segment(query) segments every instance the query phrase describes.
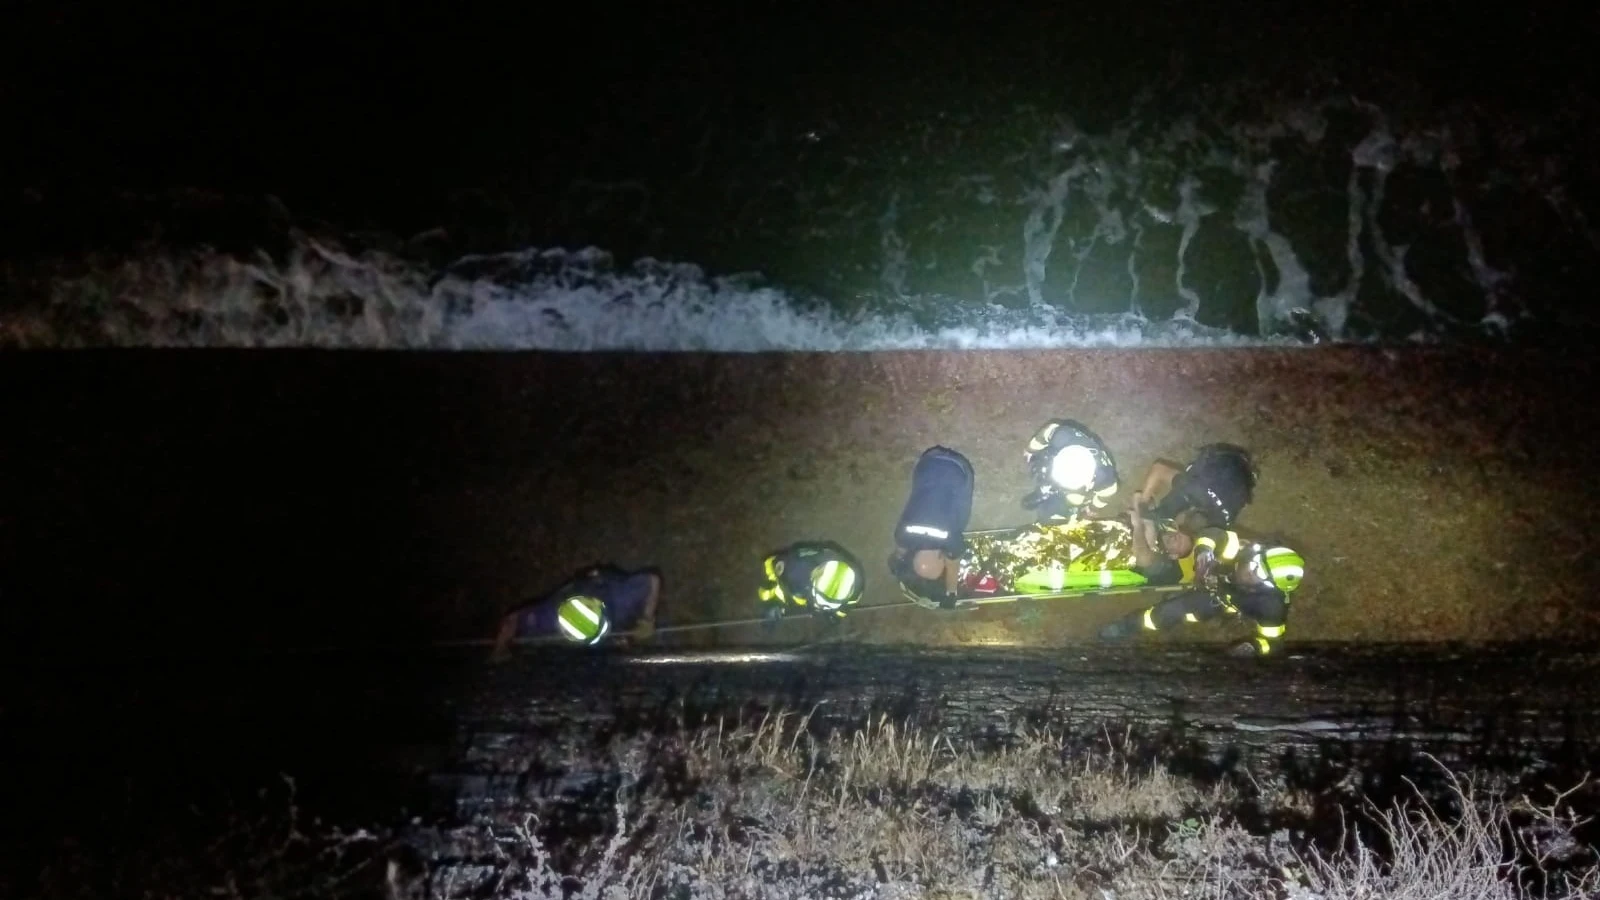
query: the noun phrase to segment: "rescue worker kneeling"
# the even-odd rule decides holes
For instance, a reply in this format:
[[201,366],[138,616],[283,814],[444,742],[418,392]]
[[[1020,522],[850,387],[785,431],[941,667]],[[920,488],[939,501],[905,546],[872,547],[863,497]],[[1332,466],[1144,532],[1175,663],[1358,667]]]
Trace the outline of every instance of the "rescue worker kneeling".
[[[1304,576],[1304,561],[1296,551],[1282,545],[1245,542],[1233,531],[1209,528],[1193,540],[1193,562],[1197,587],[1169,598],[1145,610],[1103,627],[1100,633],[1101,640],[1116,641],[1127,639],[1142,631],[1161,631],[1182,623],[1197,623],[1225,613],[1248,616],[1256,622],[1255,639],[1233,647],[1232,655],[1263,656],[1270,654],[1285,633],[1291,594],[1298,588]],[[1187,537],[1176,530],[1163,530],[1159,538],[1160,550],[1149,545],[1149,520],[1136,494],[1134,538],[1137,568],[1151,585],[1176,584],[1183,578],[1177,553],[1187,553]]]
[[1243,510],[1251,503],[1259,475],[1249,450],[1233,444],[1217,443],[1200,447],[1193,462],[1181,469],[1169,462],[1159,461],[1151,467],[1142,489],[1143,495],[1155,501],[1148,513],[1156,519],[1170,521],[1186,511],[1197,512],[1212,527],[1225,529],[1233,527]]
[[975,472],[968,458],[952,449],[936,445],[922,452],[914,466],[908,498],[896,525],[894,535],[895,547],[887,566],[899,582],[903,596],[924,607],[951,609],[974,601],[959,599],[957,587],[962,558],[966,549],[964,533],[970,521],[975,485]]
[[506,659],[512,642],[520,638],[560,637],[573,644],[595,646],[613,634],[646,638],[653,634],[662,581],[660,573],[653,569],[628,572],[611,565],[600,565],[584,570],[552,592],[505,615],[502,619],[491,657],[495,661]]
[[864,592],[864,577],[861,566],[847,551],[835,544],[827,542],[796,543],[764,560],[765,580],[757,595],[766,606],[764,617],[773,625],[791,610],[833,621],[844,619],[847,609],[858,603]]
[[1103,517],[1109,506],[1109,500],[1118,491],[1118,475],[1113,457],[1103,441],[1080,423],[1067,419],[1056,419],[1047,423],[1032,436],[1024,455],[1037,488],[1022,500],[1023,508],[1036,510],[1040,522]]

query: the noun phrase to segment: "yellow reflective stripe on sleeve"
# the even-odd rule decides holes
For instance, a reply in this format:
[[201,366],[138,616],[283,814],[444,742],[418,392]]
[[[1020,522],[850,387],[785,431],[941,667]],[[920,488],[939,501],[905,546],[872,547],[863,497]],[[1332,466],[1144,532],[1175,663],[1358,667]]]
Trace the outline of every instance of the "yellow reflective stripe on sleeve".
[[1199,619],[1195,614],[1191,613],[1186,613],[1184,618],[1187,623],[1198,623]]
[[1195,545],[1196,549],[1205,548],[1215,551],[1216,546],[1214,541],[1211,537],[1202,535],[1195,540]]
[[1143,613],[1143,627],[1147,630],[1158,630],[1158,626],[1153,622],[1153,616],[1154,606]]
[[1286,631],[1286,626],[1258,626],[1258,633],[1262,638],[1275,639],[1281,637]]
[[1230,530],[1226,532],[1227,537],[1224,548],[1219,555],[1222,560],[1231,562],[1237,557],[1241,549],[1241,542],[1238,534]]
[[1261,655],[1268,655],[1271,651],[1271,642],[1264,638],[1259,637],[1255,639]]

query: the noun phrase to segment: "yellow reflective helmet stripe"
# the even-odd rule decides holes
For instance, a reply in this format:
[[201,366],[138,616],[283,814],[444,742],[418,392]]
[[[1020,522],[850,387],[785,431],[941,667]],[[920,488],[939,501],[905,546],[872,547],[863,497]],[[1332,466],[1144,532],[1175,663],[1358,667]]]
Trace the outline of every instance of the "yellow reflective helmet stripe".
[[591,642],[603,636],[608,629],[608,624],[604,619],[604,604],[599,599],[584,595],[580,595],[567,598],[562,602],[558,610],[558,626],[565,637],[577,641]]
[[841,602],[850,596],[856,584],[857,574],[851,566],[838,560],[829,560],[814,570],[813,584],[824,599]]
[[1289,547],[1275,546],[1267,549],[1260,554],[1262,574],[1269,582],[1286,594],[1296,590],[1304,576],[1304,559],[1296,552]]
[[1029,443],[1029,453],[1035,453],[1045,448],[1054,434],[1058,429],[1058,424],[1051,423],[1046,425],[1037,431]]

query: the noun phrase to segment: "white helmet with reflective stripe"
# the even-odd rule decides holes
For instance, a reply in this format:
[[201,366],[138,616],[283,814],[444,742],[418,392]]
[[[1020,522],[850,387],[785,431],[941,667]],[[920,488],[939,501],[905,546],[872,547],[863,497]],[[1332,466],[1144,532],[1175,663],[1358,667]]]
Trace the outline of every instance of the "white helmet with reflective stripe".
[[1298,553],[1289,548],[1281,546],[1271,546],[1253,555],[1250,564],[1252,570],[1257,577],[1286,594],[1292,593],[1299,587],[1304,575],[1304,560]]
[[1092,449],[1086,446],[1075,444],[1061,449],[1051,460],[1049,468],[1049,478],[1054,485],[1062,490],[1082,492],[1092,489],[1099,467],[1099,455]]
[[563,637],[575,642],[593,644],[599,642],[609,632],[610,622],[603,602],[596,598],[585,595],[577,595],[563,600],[558,611],[558,625]]
[[860,580],[859,575],[850,563],[836,559],[830,559],[816,566],[812,571],[811,576],[815,604],[821,609],[832,610],[855,600]]

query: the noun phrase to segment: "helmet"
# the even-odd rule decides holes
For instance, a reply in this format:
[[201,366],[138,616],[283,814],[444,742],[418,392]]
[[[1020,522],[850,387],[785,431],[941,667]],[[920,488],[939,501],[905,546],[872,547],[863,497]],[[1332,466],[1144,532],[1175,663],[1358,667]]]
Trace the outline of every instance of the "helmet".
[[855,602],[861,596],[862,580],[856,568],[848,562],[840,559],[829,559],[814,567],[811,573],[811,583],[818,606],[824,608],[835,608]]
[[1052,459],[1049,465],[1049,478],[1054,485],[1064,490],[1073,491],[1084,490],[1092,487],[1099,467],[1099,456],[1090,447],[1074,444],[1061,449]]
[[584,595],[577,595],[563,600],[558,611],[558,625],[563,636],[572,641],[591,645],[597,643],[609,632],[610,624],[603,602],[595,597]]
[[1291,593],[1299,587],[1304,573],[1304,560],[1298,553],[1289,548],[1281,546],[1272,546],[1259,553],[1252,562],[1252,566],[1263,579],[1285,594]]

